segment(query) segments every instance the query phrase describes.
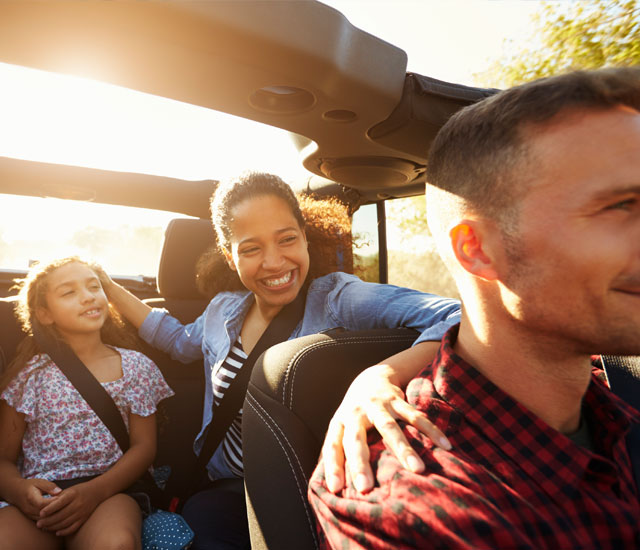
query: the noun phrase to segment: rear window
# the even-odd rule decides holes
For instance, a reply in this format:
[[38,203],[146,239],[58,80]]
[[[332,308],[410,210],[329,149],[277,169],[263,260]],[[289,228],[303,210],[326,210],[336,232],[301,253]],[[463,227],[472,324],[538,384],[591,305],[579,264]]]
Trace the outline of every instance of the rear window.
[[25,270],[35,261],[75,254],[98,261],[110,274],[133,276],[156,276],[163,241],[165,228],[171,219],[184,216],[170,212],[57,199],[9,195],[0,195],[0,270]]

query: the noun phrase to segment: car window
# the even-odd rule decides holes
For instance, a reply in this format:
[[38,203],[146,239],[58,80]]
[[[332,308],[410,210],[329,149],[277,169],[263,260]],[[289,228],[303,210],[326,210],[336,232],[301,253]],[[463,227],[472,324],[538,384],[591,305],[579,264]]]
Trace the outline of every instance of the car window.
[[26,270],[33,261],[76,254],[96,260],[109,272],[115,275],[156,276],[166,226],[171,219],[184,216],[169,212],[137,208],[58,199],[9,195],[0,195],[0,270]]
[[459,297],[455,283],[436,250],[435,243],[427,227],[423,195],[386,201],[388,264],[388,277],[389,283],[416,289],[444,296]]
[[376,205],[370,204],[360,207],[354,214],[352,220],[353,251],[354,263],[354,273],[364,280],[370,282],[379,282],[379,245],[377,227],[377,218]]

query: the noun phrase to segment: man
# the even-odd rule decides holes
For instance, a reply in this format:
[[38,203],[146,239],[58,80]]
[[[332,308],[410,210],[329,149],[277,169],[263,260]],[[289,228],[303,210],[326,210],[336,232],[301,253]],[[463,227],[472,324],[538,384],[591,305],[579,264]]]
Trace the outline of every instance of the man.
[[407,386],[407,399],[446,433],[453,449],[439,449],[411,426],[403,431],[427,466],[422,474],[403,470],[380,441],[372,440],[370,454],[377,485],[365,495],[349,487],[336,496],[326,490],[319,467],[311,481],[310,495],[325,548],[575,549],[640,548],[640,503],[624,438],[631,425],[640,422],[640,414],[608,391],[600,370],[592,367],[592,354],[640,355],[640,70],[636,68],[574,73],[533,82],[500,93],[455,114],[442,129],[431,148],[427,176],[427,214],[439,251],[455,278],[463,301],[462,322],[445,336],[438,357]]

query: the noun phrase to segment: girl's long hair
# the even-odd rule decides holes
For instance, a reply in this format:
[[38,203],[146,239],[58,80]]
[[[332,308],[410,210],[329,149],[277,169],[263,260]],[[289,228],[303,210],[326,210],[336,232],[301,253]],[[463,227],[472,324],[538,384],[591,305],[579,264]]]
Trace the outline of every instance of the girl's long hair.
[[[35,356],[43,353],[33,337],[33,330],[34,326],[58,339],[62,338],[54,325],[41,325],[37,319],[36,312],[39,308],[46,307],[46,294],[48,287],[48,276],[60,267],[72,263],[80,263],[90,268],[98,277],[103,284],[106,280],[107,276],[102,267],[95,263],[80,258],[76,256],[71,256],[44,263],[38,263],[31,267],[26,277],[22,279],[17,279],[12,289],[17,289],[18,293],[15,305],[15,314],[26,336],[19,344],[14,358],[0,377],[0,393],[8,384],[24,367]],[[109,304],[108,316],[100,332],[103,343],[114,346],[132,349],[141,349],[142,345],[133,328],[126,324],[114,308]]]
[[351,229],[351,219],[346,205],[334,198],[316,198],[306,195],[296,197],[288,185],[278,178],[269,174],[250,173],[217,189],[211,201],[212,218],[218,242],[213,245],[199,260],[196,269],[198,287],[201,293],[210,298],[223,291],[246,290],[236,272],[229,268],[222,250],[228,249],[231,235],[232,209],[239,203],[258,196],[271,195],[281,198],[289,205],[294,216],[306,234],[310,259],[310,266],[305,285],[319,277],[335,271],[353,272],[353,259]]

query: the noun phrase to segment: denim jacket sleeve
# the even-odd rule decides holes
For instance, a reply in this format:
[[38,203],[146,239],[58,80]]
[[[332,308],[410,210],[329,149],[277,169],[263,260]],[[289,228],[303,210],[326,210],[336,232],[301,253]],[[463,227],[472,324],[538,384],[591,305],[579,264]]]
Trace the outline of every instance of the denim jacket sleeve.
[[369,283],[364,282],[354,276],[336,272],[337,280],[335,286],[328,296],[327,304],[328,312],[339,326],[352,330],[363,330],[377,328],[405,327],[414,329],[421,333],[414,344],[424,341],[439,341],[450,327],[460,322],[461,309],[459,301],[393,285]]
[[154,308],[145,319],[139,330],[140,337],[152,346],[169,354],[174,359],[184,363],[188,363],[203,357],[202,345],[204,320],[206,311],[191,324],[184,325],[174,318],[165,309]]

